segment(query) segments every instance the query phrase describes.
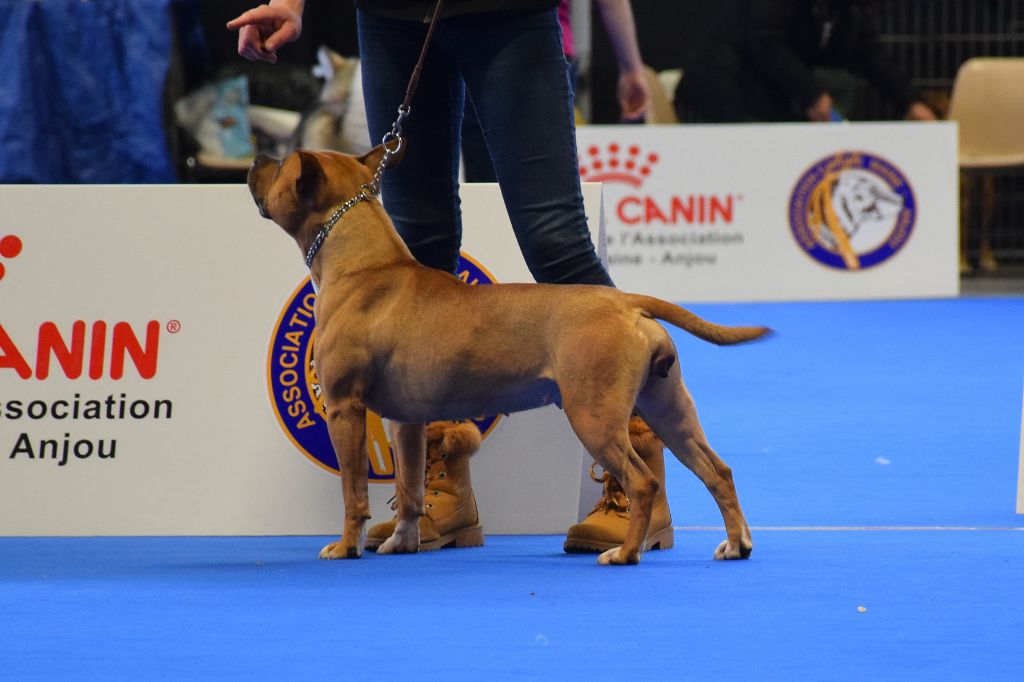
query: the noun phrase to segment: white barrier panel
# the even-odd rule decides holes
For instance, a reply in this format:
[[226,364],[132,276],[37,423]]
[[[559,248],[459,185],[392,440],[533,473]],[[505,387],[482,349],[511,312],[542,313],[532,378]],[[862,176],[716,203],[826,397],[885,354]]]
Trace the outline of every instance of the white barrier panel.
[[1022,414],[1020,448],[1019,471],[1018,489],[1016,513],[1020,514],[1024,514],[1024,400],[1022,400]]
[[[271,222],[260,219],[245,186],[2,186],[0,192],[4,213],[0,227],[0,535],[333,534],[340,530],[343,501],[332,455],[317,438],[317,386],[306,362],[312,330],[302,257],[293,241]],[[553,407],[491,421],[483,447],[473,458],[473,477],[485,530],[496,533],[562,532],[577,520],[583,452],[560,411]],[[464,192],[466,280],[530,281],[496,186],[466,186]],[[376,437],[370,474],[386,484],[370,486],[374,522],[390,518],[392,463]],[[584,193],[589,215],[601,215],[601,186],[587,185]]]
[[959,288],[957,255],[958,179],[956,127],[953,123],[875,123],[700,126],[581,126],[577,139],[582,178],[604,183],[609,262],[618,287],[675,301],[811,300],[956,296]]

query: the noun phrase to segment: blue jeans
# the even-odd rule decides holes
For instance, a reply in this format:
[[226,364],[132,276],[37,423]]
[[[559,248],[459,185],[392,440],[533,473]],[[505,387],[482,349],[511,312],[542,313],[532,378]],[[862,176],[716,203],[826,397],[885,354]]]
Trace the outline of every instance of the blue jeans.
[[[513,229],[529,270],[538,282],[613,284],[592,246],[580,188],[571,90],[555,11],[474,14],[445,19],[438,23],[403,132],[407,147],[402,164],[384,174],[382,190],[385,207],[413,255],[425,265],[451,272],[457,267],[462,231],[458,179],[463,111],[467,90],[474,104]],[[377,143],[391,127],[425,38],[427,24],[384,19],[359,11],[358,22],[364,96],[371,137]]]

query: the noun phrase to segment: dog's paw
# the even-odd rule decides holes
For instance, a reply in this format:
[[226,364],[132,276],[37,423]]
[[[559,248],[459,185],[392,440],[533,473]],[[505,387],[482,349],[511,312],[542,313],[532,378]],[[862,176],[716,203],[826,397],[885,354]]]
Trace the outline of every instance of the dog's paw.
[[356,559],[361,557],[362,551],[359,547],[346,544],[340,540],[329,544],[322,549],[319,554],[319,558],[327,560],[344,559]]
[[600,565],[633,565],[639,563],[640,557],[639,552],[635,553],[632,557],[622,552],[622,547],[619,546],[606,551],[599,555],[597,563]]
[[419,550],[419,533],[418,522],[409,524],[399,521],[393,534],[378,547],[376,551],[379,554],[415,553]]
[[727,539],[720,544],[715,551],[714,556],[714,560],[737,560],[749,558],[752,552],[752,543],[745,539],[738,544],[733,544]]

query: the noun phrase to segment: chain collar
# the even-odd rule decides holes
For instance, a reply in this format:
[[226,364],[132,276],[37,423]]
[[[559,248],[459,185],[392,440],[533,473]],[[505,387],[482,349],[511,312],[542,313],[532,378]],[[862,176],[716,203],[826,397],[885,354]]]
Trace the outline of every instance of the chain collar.
[[372,181],[361,186],[358,194],[341,204],[319,230],[312,243],[307,251],[305,260],[307,268],[311,268],[314,259],[334,226],[343,215],[360,202],[376,198],[380,195],[382,178],[387,165],[392,157],[400,151],[404,142],[401,136],[401,123],[410,111],[408,107],[404,105],[399,108],[399,115],[390,132],[385,135],[382,141],[384,153],[376,169]]
[[321,247],[335,225],[341,218],[346,213],[359,203],[363,201],[375,198],[377,194],[370,185],[362,185],[359,193],[342,203],[321,227],[307,251],[305,260],[307,268],[311,268],[313,262]]

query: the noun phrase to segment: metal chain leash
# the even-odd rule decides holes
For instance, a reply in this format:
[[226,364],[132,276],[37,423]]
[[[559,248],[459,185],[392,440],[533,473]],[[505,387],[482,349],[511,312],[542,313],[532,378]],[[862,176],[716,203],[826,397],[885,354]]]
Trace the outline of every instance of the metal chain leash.
[[437,0],[420,55],[410,78],[402,104],[397,108],[398,115],[391,128],[383,137],[381,142],[384,152],[371,181],[361,186],[359,193],[342,203],[321,227],[307,251],[305,260],[307,268],[311,268],[313,261],[330,232],[341,217],[359,203],[380,196],[383,176],[392,158],[398,154],[404,145],[402,134],[402,124],[411,112],[411,102],[418,86],[419,78],[444,0]]
[[363,186],[375,196],[379,196],[383,175],[391,159],[400,152],[404,144],[404,140],[402,136],[402,124],[411,111],[411,107],[404,103],[398,107],[398,116],[392,126],[390,131],[383,136],[381,143],[384,149],[384,153],[378,165],[371,182]]

